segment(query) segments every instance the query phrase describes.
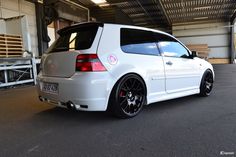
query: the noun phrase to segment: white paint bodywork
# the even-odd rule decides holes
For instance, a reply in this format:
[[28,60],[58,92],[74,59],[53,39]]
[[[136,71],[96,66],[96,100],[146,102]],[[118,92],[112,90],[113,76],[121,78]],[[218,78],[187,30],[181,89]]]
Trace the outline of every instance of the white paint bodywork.
[[[41,97],[46,98],[48,102],[53,102],[57,105],[70,101],[73,102],[78,110],[95,111],[105,111],[107,108],[110,95],[114,86],[121,77],[130,73],[134,73],[140,76],[145,82],[147,90],[147,104],[195,94],[200,93],[200,83],[204,72],[209,68],[214,73],[213,69],[211,64],[199,58],[188,59],[149,55],[133,54],[125,53],[121,50],[120,43],[120,28],[130,28],[146,30],[166,34],[166,33],[159,31],[140,27],[120,25],[104,24],[103,28],[100,27],[95,38],[95,40],[91,48],[85,51],[68,52],[64,52],[48,54],[44,54],[42,62],[42,71],[38,76],[38,92]],[[75,72],[75,66],[76,56],[82,53],[97,53],[100,60],[107,70],[104,72]],[[41,86],[42,82],[50,82],[59,84],[59,94],[49,94],[41,91]],[[110,55],[116,58],[116,62],[110,62],[109,59]],[[171,61],[173,65],[166,65],[167,61]],[[83,108],[79,105],[87,105],[87,108]]]

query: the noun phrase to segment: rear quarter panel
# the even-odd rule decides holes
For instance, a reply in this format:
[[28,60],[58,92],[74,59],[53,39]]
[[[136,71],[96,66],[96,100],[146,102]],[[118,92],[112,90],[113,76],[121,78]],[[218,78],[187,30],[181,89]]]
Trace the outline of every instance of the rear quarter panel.
[[[111,91],[116,82],[123,76],[130,73],[135,73],[139,75],[146,83],[147,91],[148,102],[149,104],[151,99],[159,94],[163,94],[165,90],[164,69],[162,56],[156,56],[135,54],[125,53],[121,50],[120,41],[120,28],[125,28],[118,25],[105,24],[101,38],[99,44],[97,52],[99,58],[108,71],[114,78],[113,83],[111,83],[110,91]],[[111,62],[110,57],[115,58]],[[129,28],[134,28],[131,26],[126,26]]]

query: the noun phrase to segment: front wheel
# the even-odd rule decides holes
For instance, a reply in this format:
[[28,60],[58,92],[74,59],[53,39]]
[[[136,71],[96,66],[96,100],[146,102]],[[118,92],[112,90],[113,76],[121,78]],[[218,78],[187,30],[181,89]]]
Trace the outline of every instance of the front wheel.
[[198,95],[203,96],[205,97],[210,95],[213,87],[213,75],[211,71],[209,70],[207,70],[203,75],[201,82],[200,89],[200,94]]
[[135,74],[131,74],[121,78],[116,84],[114,87],[110,97],[109,106],[110,111],[116,116],[122,118],[130,118],[136,116],[142,109],[142,108],[146,101],[146,88],[144,83],[142,79],[136,75]]

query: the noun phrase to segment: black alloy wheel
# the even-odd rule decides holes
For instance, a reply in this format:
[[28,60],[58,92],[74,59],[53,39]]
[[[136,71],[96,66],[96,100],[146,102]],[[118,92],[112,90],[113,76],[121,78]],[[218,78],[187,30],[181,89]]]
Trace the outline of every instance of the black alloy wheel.
[[204,74],[201,82],[200,93],[201,96],[209,96],[211,93],[213,86],[213,75],[211,71],[209,70],[207,70]]
[[146,101],[146,88],[144,83],[141,78],[136,75],[132,74],[130,74],[120,79],[116,85],[112,93],[111,98],[110,104],[109,104],[114,115],[115,115],[122,118],[128,118],[136,116],[141,110]]

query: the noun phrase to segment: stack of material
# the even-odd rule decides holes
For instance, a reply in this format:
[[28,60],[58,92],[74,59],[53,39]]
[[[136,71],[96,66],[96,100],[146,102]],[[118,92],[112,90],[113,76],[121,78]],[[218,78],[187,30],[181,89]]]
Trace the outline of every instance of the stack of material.
[[18,35],[12,35],[0,34],[0,56],[1,58],[16,57],[22,57],[24,50],[23,51],[23,46],[22,37]]
[[192,51],[196,51],[199,57],[202,58],[206,59],[207,61],[209,53],[210,49],[209,49],[207,44],[191,44],[189,45],[185,45]]

